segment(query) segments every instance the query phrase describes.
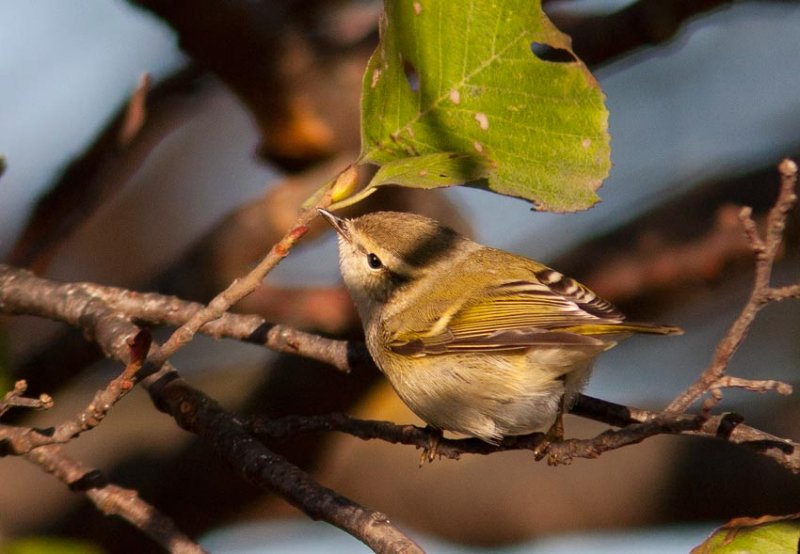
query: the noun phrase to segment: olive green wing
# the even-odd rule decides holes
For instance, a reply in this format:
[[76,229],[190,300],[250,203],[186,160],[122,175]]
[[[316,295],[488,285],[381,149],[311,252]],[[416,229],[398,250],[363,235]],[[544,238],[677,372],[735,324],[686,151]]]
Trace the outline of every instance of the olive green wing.
[[517,280],[488,285],[470,298],[466,298],[444,313],[425,330],[395,333],[388,345],[393,351],[409,355],[423,355],[473,351],[495,351],[525,349],[535,346],[550,346],[567,345],[602,350],[610,346],[609,342],[592,335],[635,332],[622,325],[624,317],[611,303],[599,297],[585,286],[548,268],[544,267],[530,274],[530,279]]

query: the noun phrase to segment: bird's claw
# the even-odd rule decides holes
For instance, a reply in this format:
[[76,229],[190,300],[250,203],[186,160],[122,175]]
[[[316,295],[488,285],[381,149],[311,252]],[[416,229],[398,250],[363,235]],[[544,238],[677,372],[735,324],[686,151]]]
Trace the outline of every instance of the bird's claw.
[[564,430],[562,416],[562,412],[559,412],[556,419],[547,432],[542,435],[541,438],[533,449],[533,453],[536,460],[539,461],[543,459],[548,453],[550,446],[555,443],[562,441],[564,437]]
[[443,435],[441,430],[428,426],[426,428],[428,435],[428,444],[424,447],[420,457],[419,466],[420,468],[426,463],[432,463],[438,454],[438,447]]

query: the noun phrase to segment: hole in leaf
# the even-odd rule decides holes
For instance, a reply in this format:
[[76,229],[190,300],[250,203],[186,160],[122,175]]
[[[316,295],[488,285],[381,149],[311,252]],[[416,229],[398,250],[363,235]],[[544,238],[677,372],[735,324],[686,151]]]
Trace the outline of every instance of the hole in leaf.
[[565,49],[556,48],[544,43],[534,42],[531,45],[531,50],[534,55],[543,61],[558,63],[569,63],[577,61],[577,58],[569,51]]
[[404,72],[406,79],[410,87],[413,92],[417,92],[419,89],[419,77],[417,72],[414,66],[408,60],[403,60],[403,64]]

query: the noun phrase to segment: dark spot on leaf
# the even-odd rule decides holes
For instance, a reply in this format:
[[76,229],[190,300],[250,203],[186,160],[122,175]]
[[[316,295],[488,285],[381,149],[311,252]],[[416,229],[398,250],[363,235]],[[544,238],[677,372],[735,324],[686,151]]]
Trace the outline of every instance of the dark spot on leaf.
[[553,47],[547,44],[536,42],[531,43],[531,50],[534,55],[543,61],[558,63],[571,63],[577,61],[577,59],[570,51],[563,49]]
[[438,177],[442,178],[446,178],[449,176],[447,175],[442,173],[438,175],[440,176]]
[[404,59],[403,62],[404,73],[408,83],[410,87],[413,92],[417,92],[419,89],[419,76],[414,66],[408,61]]

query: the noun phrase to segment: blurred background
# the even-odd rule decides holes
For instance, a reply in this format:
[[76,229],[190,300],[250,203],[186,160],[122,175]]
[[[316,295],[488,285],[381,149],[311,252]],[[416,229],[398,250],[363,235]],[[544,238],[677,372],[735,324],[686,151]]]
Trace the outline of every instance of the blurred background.
[[[129,0],[6,0],[0,4],[0,151],[8,168],[0,178],[0,259],[58,280],[91,281],[206,301],[259,259],[292,223],[297,207],[311,192],[354,159],[358,148],[358,101],[362,71],[376,41],[380,2],[361,0]],[[577,214],[535,213],[527,203],[468,188],[424,193],[390,188],[358,209],[401,208],[437,217],[491,245],[532,256],[576,277],[638,319],[681,325],[687,333],[679,338],[635,338],[601,357],[586,393],[624,404],[659,410],[698,375],[750,291],[753,262],[737,221],[738,205],[752,205],[759,220],[778,193],[777,162],[800,153],[800,5],[791,1],[563,1],[544,3],[555,23],[572,36],[576,53],[590,65],[607,96],[614,166],[596,208]],[[800,484],[796,477],[747,451],[709,440],[664,437],[554,469],[521,452],[438,462],[418,468],[418,450],[332,435],[313,435],[270,445],[335,490],[386,514],[433,552],[685,552],[728,517],[800,512]],[[124,399],[101,426],[69,445],[69,452],[150,501],[214,552],[349,552],[363,547],[353,539],[248,486],[152,405],[139,389]],[[229,409],[272,416],[346,411],[363,417],[416,422],[377,374],[340,375],[326,367],[229,341],[199,338],[174,359],[183,376]],[[54,395],[57,407],[45,413],[14,415],[27,425],[53,425],[76,413],[116,372],[79,333],[32,317],[0,318],[0,390],[24,377],[32,392]],[[55,537],[107,552],[158,552],[158,547],[126,523],[101,516],[87,501],[22,459],[4,458],[0,464],[0,548],[24,537]],[[338,279],[334,238],[320,225],[259,289],[235,308],[331,336],[357,338],[361,327]],[[800,364],[800,310],[787,303],[765,309],[730,369],[736,375],[797,383]],[[743,414],[749,424],[797,441],[800,404],[792,397],[729,392],[721,408]],[[775,282],[795,282],[800,274],[796,212],[787,231],[787,248],[775,272]],[[567,436],[592,436],[604,426],[568,416]]]

